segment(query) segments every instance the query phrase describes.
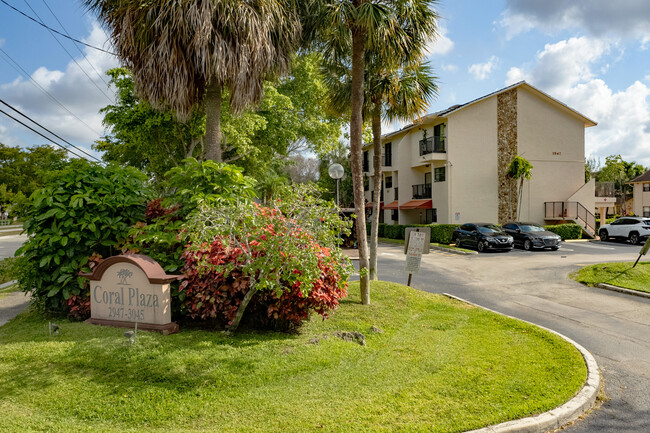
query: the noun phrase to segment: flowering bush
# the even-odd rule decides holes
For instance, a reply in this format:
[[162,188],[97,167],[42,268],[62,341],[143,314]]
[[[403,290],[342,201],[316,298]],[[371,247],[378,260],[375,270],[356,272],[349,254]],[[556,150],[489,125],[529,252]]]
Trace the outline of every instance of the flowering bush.
[[263,207],[251,202],[242,202],[202,207],[189,224],[190,247],[184,253],[186,279],[179,290],[185,294],[184,300],[190,317],[217,320],[231,330],[236,329],[248,304],[251,303],[250,319],[270,323],[275,327],[289,327],[297,325],[313,310],[325,317],[338,305],[338,300],[345,295],[350,266],[349,261],[336,246],[339,232],[346,229],[347,224],[340,220],[335,208],[314,198],[313,191],[295,191],[284,201],[273,202],[272,207]]

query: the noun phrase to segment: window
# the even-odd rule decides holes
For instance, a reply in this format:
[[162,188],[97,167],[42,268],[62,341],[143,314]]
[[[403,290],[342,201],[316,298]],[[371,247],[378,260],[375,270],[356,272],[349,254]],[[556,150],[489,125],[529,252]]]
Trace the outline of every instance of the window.
[[379,223],[384,223],[385,221],[385,212],[382,210],[380,210],[379,213]]
[[369,178],[365,176],[363,177],[364,187],[364,191],[368,191],[369,189],[369,183],[370,185]]
[[392,188],[392,176],[386,176],[385,179],[385,186],[388,190],[388,188]]
[[398,216],[398,211],[399,210],[396,209],[392,210],[392,214],[391,217],[392,221],[398,221],[399,217]]
[[369,164],[368,153],[369,152],[365,151],[363,153],[363,170],[364,172],[368,172],[369,170]]
[[425,224],[428,224],[437,222],[437,209],[433,208],[435,209],[426,209]]
[[392,166],[392,142],[389,142],[384,145],[384,166]]
[[434,181],[437,182],[444,182],[445,180],[446,171],[446,167],[436,167],[438,168],[434,168]]
[[643,216],[646,217],[650,217],[650,206],[644,206],[643,209]]
[[504,227],[502,228],[512,230],[517,230],[518,228],[517,224],[509,223],[502,226]]
[[643,191],[646,192],[650,191],[650,183],[644,183],[643,186]]

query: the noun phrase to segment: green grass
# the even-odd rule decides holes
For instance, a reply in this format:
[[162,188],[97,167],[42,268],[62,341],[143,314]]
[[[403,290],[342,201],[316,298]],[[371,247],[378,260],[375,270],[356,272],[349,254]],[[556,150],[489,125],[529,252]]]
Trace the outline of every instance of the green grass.
[[613,263],[606,263],[587,266],[576,272],[571,275],[573,279],[587,285],[594,286],[600,283],[605,283],[629,289],[650,293],[650,262],[640,262],[633,268],[633,262],[617,262]]
[[[167,336],[141,332],[135,345],[126,343],[122,330],[60,321],[61,335],[49,337],[47,321],[32,313],[25,313],[0,329],[0,394],[1,432],[45,431],[50,432],[295,432],[316,431],[339,432],[454,432],[465,431],[549,410],[569,400],[581,387],[586,377],[586,368],[579,352],[561,338],[532,326],[454,301],[392,283],[372,282],[372,306],[359,305],[358,284],[351,284],[350,296],[330,320],[313,319],[297,334],[242,332],[231,338],[217,332],[184,329],[178,334]],[[331,336],[337,330],[360,331],[366,335],[366,347]],[[371,333],[372,325],[384,332]]]

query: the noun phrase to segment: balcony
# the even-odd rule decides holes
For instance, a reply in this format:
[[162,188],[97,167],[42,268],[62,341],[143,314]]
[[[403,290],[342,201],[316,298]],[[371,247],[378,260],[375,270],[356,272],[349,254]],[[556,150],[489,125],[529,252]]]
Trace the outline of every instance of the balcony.
[[415,199],[428,199],[432,198],[432,189],[431,184],[417,184],[419,185],[414,185],[412,186],[413,190],[413,194],[412,198]]
[[419,141],[419,155],[421,156],[432,153],[446,153],[445,140],[445,136],[433,136]]

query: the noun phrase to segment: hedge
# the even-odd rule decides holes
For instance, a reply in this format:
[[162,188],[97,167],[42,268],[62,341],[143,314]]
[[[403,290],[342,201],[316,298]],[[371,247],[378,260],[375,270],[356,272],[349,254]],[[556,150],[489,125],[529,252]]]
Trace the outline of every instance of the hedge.
[[560,235],[563,240],[572,239],[582,239],[582,227],[577,224],[560,224],[558,225],[548,225],[544,226],[544,229],[557,234]]
[[[380,223],[378,227],[378,236],[393,239],[399,239],[404,240],[406,228],[411,227],[431,227],[430,242],[435,243],[448,244],[452,242],[452,231],[460,225],[454,224],[430,224],[426,225],[422,224],[404,225],[397,225]],[[368,233],[370,233],[370,224],[368,224]]]

